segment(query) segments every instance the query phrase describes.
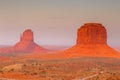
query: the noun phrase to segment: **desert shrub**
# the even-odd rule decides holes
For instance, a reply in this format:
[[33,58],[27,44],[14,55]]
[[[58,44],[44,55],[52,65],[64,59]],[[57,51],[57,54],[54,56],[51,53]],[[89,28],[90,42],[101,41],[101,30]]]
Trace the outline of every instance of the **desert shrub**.
[[4,72],[0,70],[0,73],[3,74]]
[[14,68],[13,68],[9,71],[14,71]]
[[26,67],[28,65],[24,64],[23,63],[23,67]]
[[39,73],[33,72],[35,73],[31,73],[31,75],[37,75]]
[[45,71],[41,71],[40,74],[47,74],[47,72]]

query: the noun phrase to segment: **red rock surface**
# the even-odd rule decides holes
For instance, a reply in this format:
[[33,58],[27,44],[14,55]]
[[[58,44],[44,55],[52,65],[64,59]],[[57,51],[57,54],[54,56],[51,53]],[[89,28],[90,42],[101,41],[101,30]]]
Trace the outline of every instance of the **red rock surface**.
[[34,39],[32,30],[28,29],[24,31],[23,34],[22,36],[21,34],[21,37],[20,41],[23,42],[23,41],[26,42],[24,41],[29,42],[34,42]]
[[21,37],[19,42],[15,44],[15,46],[7,48],[4,48],[0,49],[0,53],[32,53],[45,52],[48,50],[46,49],[45,49],[40,46],[34,42],[34,38],[32,30],[28,29],[26,30],[25,30],[21,36]]
[[99,45],[103,44],[107,44],[107,34],[106,30],[104,26],[101,25],[103,24],[93,23],[95,24],[91,23],[86,23],[88,24],[85,24],[81,27],[78,29],[77,36],[77,43],[78,45],[85,44],[101,44]]

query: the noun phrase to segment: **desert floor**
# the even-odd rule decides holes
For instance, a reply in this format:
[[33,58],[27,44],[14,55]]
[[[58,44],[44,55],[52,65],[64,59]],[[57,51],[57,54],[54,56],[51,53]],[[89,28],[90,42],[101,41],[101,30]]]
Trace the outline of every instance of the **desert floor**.
[[104,58],[86,57],[75,58],[67,59],[61,59],[45,60],[41,59],[27,58],[22,58],[17,57],[13,58],[9,58],[11,59],[7,61],[0,61],[0,80],[120,80],[120,59],[110,58]]

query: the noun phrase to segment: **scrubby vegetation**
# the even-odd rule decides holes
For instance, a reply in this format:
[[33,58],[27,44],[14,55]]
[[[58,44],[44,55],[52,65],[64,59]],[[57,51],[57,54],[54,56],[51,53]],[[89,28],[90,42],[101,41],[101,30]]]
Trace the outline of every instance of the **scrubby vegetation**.
[[88,79],[89,80],[120,80],[120,61],[119,59],[107,58],[72,58],[74,59],[70,59],[54,60],[49,60],[31,59],[24,59],[13,61],[14,62],[10,61],[6,62],[6,63],[4,66],[3,63],[0,63],[1,67],[2,66],[0,70],[0,77],[12,78],[22,80],[41,80],[72,80],[85,78],[93,75],[97,74],[97,75],[93,77]]

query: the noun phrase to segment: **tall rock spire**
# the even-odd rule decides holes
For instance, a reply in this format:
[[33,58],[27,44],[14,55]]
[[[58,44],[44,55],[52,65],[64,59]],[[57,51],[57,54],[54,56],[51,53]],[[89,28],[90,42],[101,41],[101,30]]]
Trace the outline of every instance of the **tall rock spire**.
[[33,31],[30,29],[28,29],[24,31],[22,35],[20,35],[20,41],[13,46],[8,48],[4,48],[0,49],[0,53],[34,53],[45,52],[48,50],[46,49],[45,49],[34,42],[34,38]]
[[46,52],[46,49],[43,48],[34,42],[34,35],[32,30],[30,29],[28,29],[24,31],[20,38],[20,41],[17,43],[16,43],[14,47],[15,51],[29,52]]
[[21,41],[32,42],[34,41],[33,33],[31,29],[28,29],[24,31],[21,37]]

